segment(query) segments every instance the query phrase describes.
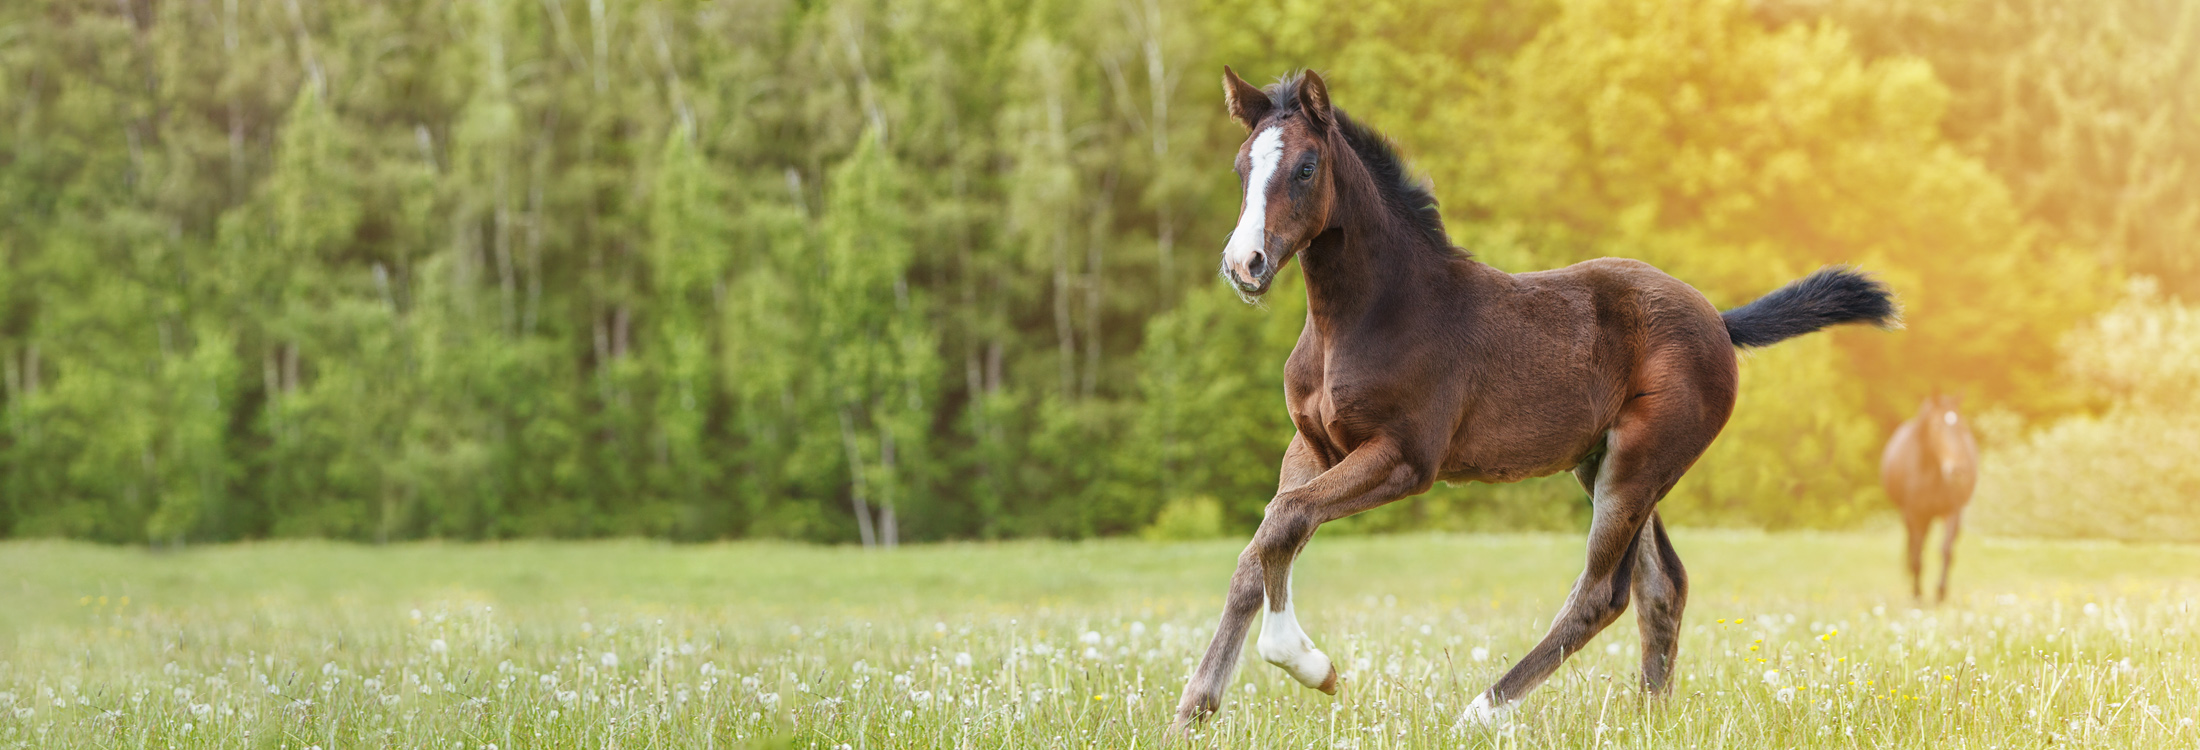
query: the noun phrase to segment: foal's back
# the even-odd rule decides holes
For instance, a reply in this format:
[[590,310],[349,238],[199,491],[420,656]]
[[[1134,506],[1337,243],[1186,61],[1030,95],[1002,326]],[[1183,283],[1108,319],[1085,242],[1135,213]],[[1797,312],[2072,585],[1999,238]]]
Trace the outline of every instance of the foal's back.
[[1510,482],[1572,469],[1598,450],[1631,401],[1649,396],[1685,400],[1717,413],[1721,424],[1733,403],[1737,365],[1720,313],[1698,291],[1643,261],[1604,257],[1554,270],[1513,275],[1487,269],[1499,278],[1476,289],[1489,297],[1474,306],[1472,347],[1459,353],[1463,409],[1444,473],[1447,478]]

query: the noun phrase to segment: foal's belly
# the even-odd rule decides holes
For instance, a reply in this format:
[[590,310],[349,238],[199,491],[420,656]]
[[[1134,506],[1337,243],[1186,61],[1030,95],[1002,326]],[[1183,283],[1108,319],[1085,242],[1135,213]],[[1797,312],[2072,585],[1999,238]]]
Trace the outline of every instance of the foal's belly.
[[1571,452],[1548,451],[1538,455],[1476,455],[1453,457],[1442,468],[1438,478],[1452,482],[1472,481],[1488,483],[1509,483],[1569,471],[1581,463],[1585,456]]
[[1556,413],[1547,411],[1535,414],[1513,414],[1469,420],[1458,428],[1438,476],[1446,481],[1515,482],[1572,470],[1604,443],[1603,431],[1595,414],[1586,413]]

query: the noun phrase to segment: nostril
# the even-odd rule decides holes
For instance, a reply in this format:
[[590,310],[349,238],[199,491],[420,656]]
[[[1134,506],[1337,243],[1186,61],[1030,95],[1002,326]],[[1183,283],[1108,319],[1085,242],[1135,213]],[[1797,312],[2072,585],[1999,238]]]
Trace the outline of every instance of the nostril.
[[1256,280],[1265,275],[1267,264],[1265,254],[1255,254],[1247,263],[1248,272],[1255,278],[1247,281]]

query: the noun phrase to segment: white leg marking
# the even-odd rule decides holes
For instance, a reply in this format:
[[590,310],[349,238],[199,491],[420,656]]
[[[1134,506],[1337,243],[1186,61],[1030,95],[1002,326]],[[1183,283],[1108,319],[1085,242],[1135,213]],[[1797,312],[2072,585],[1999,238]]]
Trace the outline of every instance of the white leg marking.
[[1242,273],[1250,260],[1262,250],[1265,243],[1265,201],[1269,187],[1277,170],[1282,150],[1281,127],[1270,127],[1254,139],[1250,154],[1251,165],[1246,184],[1247,190],[1240,222],[1232,233],[1224,251],[1224,259],[1226,264]]
[[1328,682],[1332,674],[1331,661],[1325,654],[1317,649],[1296,621],[1292,601],[1287,600],[1284,609],[1278,613],[1265,608],[1262,630],[1257,642],[1257,649],[1264,660],[1285,670],[1292,678],[1308,687],[1320,689]]
[[1457,728],[1476,727],[1491,728],[1503,726],[1508,723],[1518,701],[1507,701],[1500,705],[1492,703],[1487,692],[1479,696],[1463,711]]

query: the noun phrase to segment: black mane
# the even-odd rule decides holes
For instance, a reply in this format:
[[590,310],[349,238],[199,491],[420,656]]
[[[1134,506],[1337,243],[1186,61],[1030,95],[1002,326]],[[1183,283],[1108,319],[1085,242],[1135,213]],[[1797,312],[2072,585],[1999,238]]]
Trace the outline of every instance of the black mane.
[[[1444,228],[1437,201],[1428,183],[1413,176],[1392,142],[1378,131],[1349,117],[1342,109],[1331,107],[1339,133],[1370,172],[1386,208],[1440,250],[1454,253],[1461,252],[1453,247]],[[1298,112],[1299,89],[1303,79],[1301,73],[1291,73],[1266,90],[1275,111],[1282,116]]]

